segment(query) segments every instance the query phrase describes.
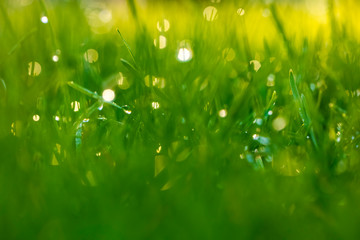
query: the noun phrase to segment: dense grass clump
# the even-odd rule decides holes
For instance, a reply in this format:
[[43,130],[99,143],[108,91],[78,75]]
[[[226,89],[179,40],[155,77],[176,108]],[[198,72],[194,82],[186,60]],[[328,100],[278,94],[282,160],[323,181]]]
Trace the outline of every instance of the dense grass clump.
[[360,32],[357,13],[360,5],[355,1],[167,1],[3,0],[0,4],[0,239],[356,239],[360,237],[360,178]]

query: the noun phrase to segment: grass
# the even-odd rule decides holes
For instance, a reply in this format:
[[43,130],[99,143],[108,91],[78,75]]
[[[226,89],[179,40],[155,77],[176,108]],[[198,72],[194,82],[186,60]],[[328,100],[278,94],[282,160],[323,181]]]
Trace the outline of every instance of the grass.
[[[356,14],[360,6],[355,1],[327,2],[322,5],[315,1],[309,6],[301,2],[265,3],[261,1],[182,1],[123,1],[115,2],[85,1],[40,1],[1,1],[0,6],[0,231],[2,239],[278,239],[357,239],[360,235],[359,226],[360,92],[360,67],[359,28]],[[106,89],[112,89],[116,95],[114,101],[101,94]],[[209,12],[203,13],[207,6],[215,6]]]

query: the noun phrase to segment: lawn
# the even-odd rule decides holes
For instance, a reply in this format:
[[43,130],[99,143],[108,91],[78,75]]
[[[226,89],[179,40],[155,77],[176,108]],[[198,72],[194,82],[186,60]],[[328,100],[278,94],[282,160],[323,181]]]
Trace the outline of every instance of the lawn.
[[241,1],[231,0],[194,1],[108,0],[1,0],[0,8],[0,239],[307,239],[360,239],[360,27],[358,14],[360,5],[356,0]]

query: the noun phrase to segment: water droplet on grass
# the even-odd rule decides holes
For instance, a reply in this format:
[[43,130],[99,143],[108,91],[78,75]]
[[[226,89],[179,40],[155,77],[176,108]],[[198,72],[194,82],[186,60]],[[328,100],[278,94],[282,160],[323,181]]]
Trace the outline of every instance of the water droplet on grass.
[[46,16],[42,16],[41,18],[41,22],[45,24],[49,23],[48,22],[48,17]]
[[208,21],[213,21],[217,19],[217,8],[216,8],[212,6],[209,6],[204,9],[203,14],[204,18]]
[[169,30],[170,26],[170,24],[168,20],[166,19],[161,20],[163,21],[158,21],[157,24],[157,28],[159,32],[167,32]]
[[102,94],[103,99],[108,102],[110,102],[114,100],[115,98],[115,92],[111,89],[105,89]]
[[225,109],[221,109],[223,110],[220,110],[218,114],[220,116],[218,117],[225,118],[227,115],[227,110]]
[[33,121],[38,122],[40,120],[40,116],[36,114],[37,115],[33,115]]
[[154,109],[158,109],[160,106],[161,105],[157,102],[152,102],[152,108]]
[[80,109],[80,102],[76,101],[72,101],[74,102],[71,102],[71,108],[75,111],[73,112],[78,112]]
[[58,62],[59,60],[59,56],[57,55],[53,55],[52,58],[53,62]]
[[225,48],[222,53],[222,55],[225,60],[229,62],[234,60],[235,56],[235,53],[233,49],[231,48]]
[[245,10],[243,8],[239,8],[237,11],[237,14],[240,16],[244,16],[245,14]]
[[284,117],[280,116],[276,118],[275,118],[272,123],[273,128],[277,131],[281,131],[282,130],[286,127],[287,123],[287,121]]
[[190,61],[192,57],[192,53],[190,49],[184,48],[180,48],[178,52],[178,54],[177,59],[182,62],[186,62]]
[[40,64],[38,62],[34,61],[35,62],[29,62],[28,65],[28,75],[31,76],[39,76],[41,72],[42,69]]
[[275,86],[275,75],[273,74],[269,74],[267,78],[267,84],[265,84],[269,87],[271,87]]
[[85,52],[84,56],[85,60],[90,63],[94,63],[98,61],[98,56],[99,58],[98,52],[94,49],[89,49]]
[[255,71],[256,73],[261,67],[261,63],[257,60],[252,60],[251,59],[250,64],[252,64]]
[[158,38],[154,39],[154,46],[158,47],[159,49],[163,49],[165,48],[167,44],[167,40],[165,36],[161,35]]

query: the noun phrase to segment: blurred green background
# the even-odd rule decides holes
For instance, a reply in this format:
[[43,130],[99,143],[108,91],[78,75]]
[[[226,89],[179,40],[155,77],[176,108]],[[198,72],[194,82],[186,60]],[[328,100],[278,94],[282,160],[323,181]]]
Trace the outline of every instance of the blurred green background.
[[358,239],[360,235],[359,147],[360,139],[360,28],[358,15],[360,5],[356,0],[333,1],[230,1],[166,1],[14,0],[1,0],[0,8],[0,239]]

